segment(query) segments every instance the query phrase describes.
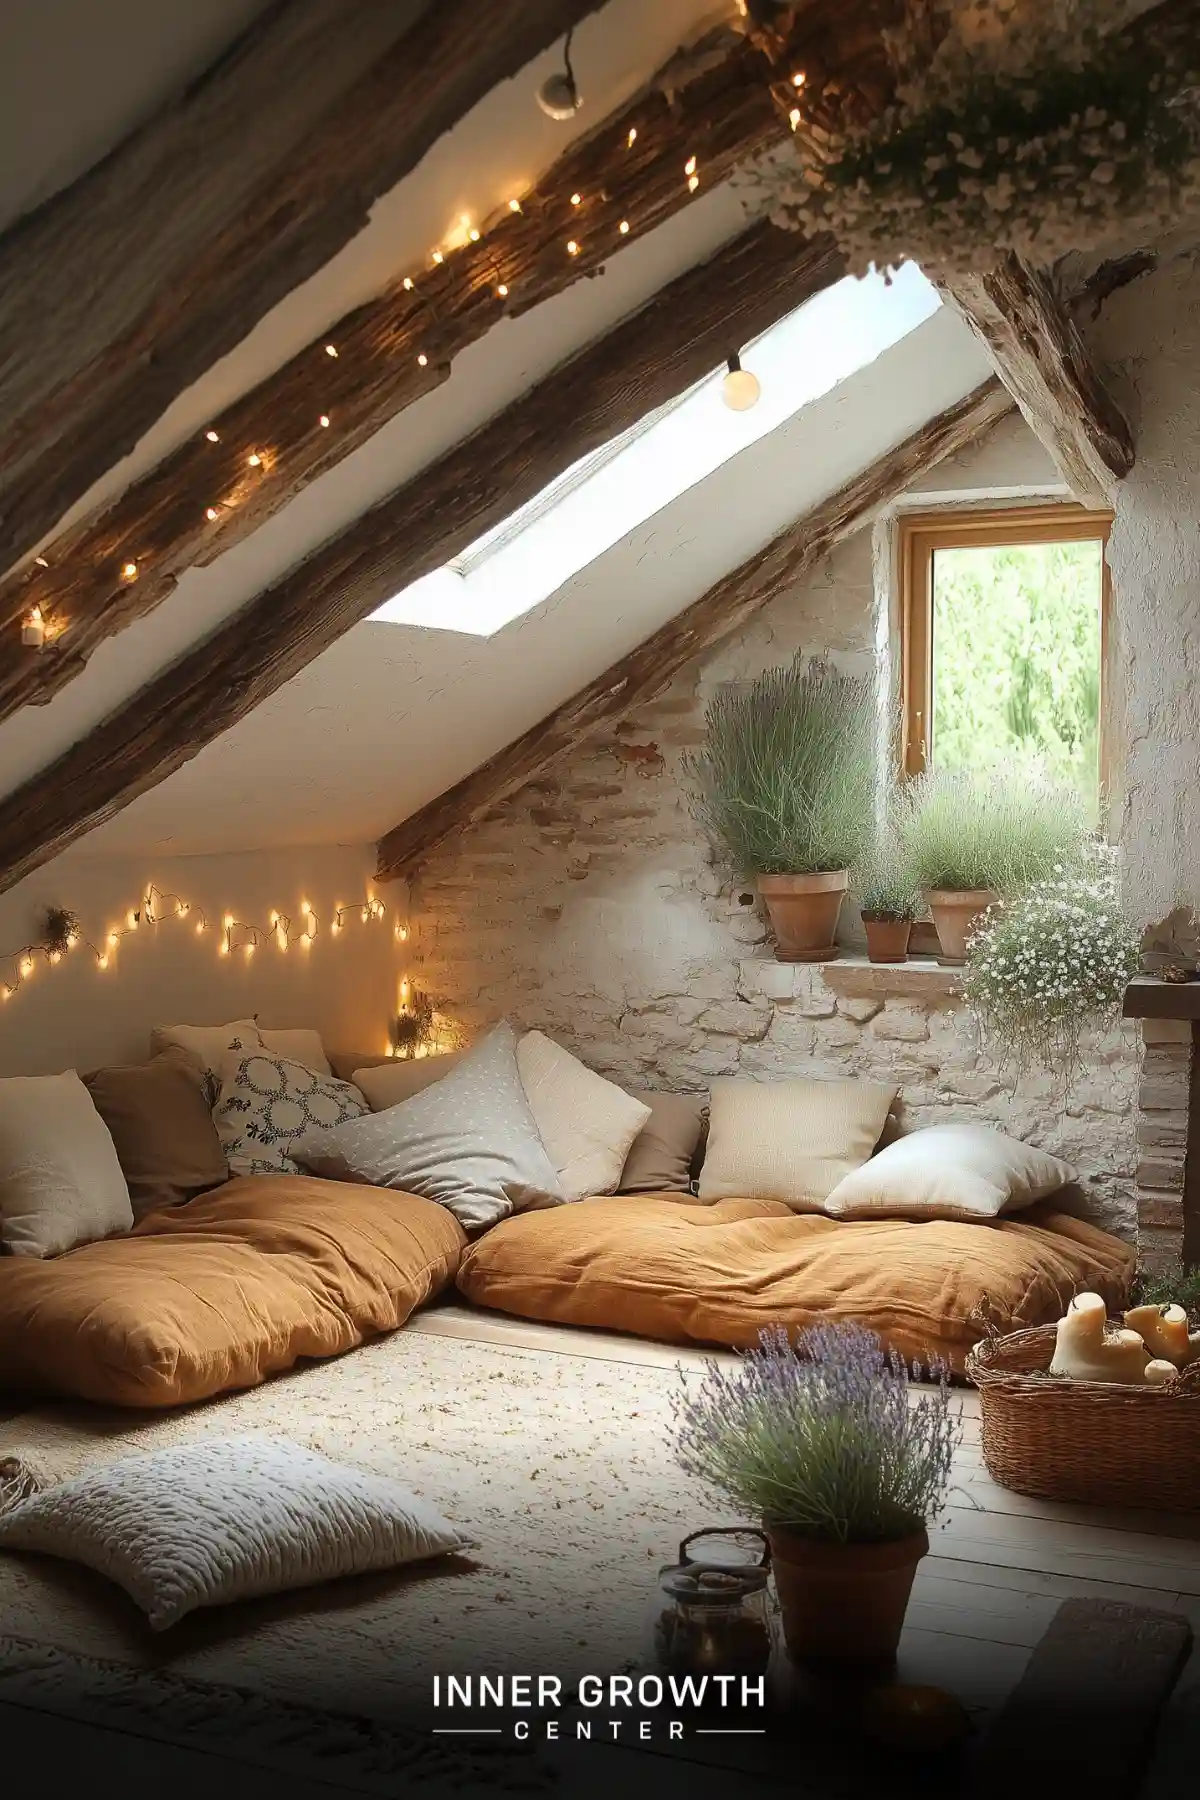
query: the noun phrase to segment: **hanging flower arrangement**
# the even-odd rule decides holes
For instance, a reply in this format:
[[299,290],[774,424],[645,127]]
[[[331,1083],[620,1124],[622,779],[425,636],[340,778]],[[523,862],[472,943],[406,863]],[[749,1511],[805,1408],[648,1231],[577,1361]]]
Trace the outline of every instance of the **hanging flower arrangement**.
[[1092,844],[1078,864],[1060,865],[1050,879],[1033,884],[1014,899],[988,909],[970,940],[962,990],[988,1043],[1001,1062],[1015,1064],[1020,1073],[1039,1067],[1053,1072],[1066,1086],[1082,1072],[1081,1040],[1086,1030],[1112,1025],[1120,1019],[1125,990],[1141,964],[1140,934],[1122,903],[1119,854],[1106,844]]
[[1006,249],[1045,266],[1065,253],[1155,238],[1187,212],[1200,210],[1200,35],[1193,30],[1147,32],[1135,21],[1118,30],[1132,8],[1106,0],[1091,0],[1086,7],[1063,0],[981,0],[962,9],[948,0],[908,0],[906,25],[886,35],[896,79],[896,103],[869,122],[847,117],[840,129],[807,131],[801,93],[793,113],[794,145],[758,176],[775,222],[812,232],[832,231],[856,273],[913,259],[929,272],[945,276],[993,266]]

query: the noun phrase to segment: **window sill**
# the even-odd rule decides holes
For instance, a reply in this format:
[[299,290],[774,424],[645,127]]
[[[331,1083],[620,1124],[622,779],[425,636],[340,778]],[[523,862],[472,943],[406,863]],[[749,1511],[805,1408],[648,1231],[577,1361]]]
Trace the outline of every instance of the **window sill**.
[[809,965],[820,972],[827,986],[839,995],[854,996],[915,994],[927,1000],[943,997],[956,998],[961,994],[962,967],[942,966],[934,957],[918,956],[901,963],[872,963],[862,953],[846,953],[836,958]]

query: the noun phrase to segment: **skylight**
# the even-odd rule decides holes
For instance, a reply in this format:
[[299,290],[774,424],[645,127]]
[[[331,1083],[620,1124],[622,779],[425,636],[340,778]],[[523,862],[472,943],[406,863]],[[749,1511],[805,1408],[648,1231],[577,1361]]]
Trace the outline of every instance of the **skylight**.
[[863,368],[931,317],[941,303],[935,290],[914,265],[907,264],[887,284],[881,276],[849,277],[814,297],[743,350],[743,359],[762,382],[762,398],[749,412],[735,413],[720,402],[722,368],[573,466],[451,562],[405,588],[372,615],[375,620],[488,636],[539,604],[585,566],[717,468]]

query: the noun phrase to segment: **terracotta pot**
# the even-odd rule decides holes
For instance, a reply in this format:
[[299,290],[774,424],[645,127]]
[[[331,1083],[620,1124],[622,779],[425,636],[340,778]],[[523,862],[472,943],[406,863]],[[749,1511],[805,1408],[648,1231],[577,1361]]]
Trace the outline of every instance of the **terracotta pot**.
[[793,1661],[835,1659],[843,1664],[880,1662],[895,1658],[917,1566],[930,1549],[926,1531],[891,1542],[840,1544],[806,1538],[780,1527],[771,1527],[768,1533],[786,1646]]
[[763,875],[758,878],[758,888],[765,902],[776,939],[776,959],[784,962],[823,960],[838,956],[835,934],[842,902],[848,886],[848,870],[810,874],[784,875]]
[[862,917],[867,939],[869,961],[873,963],[901,963],[906,961],[913,921],[882,915],[869,915],[864,913]]
[[924,894],[937,929],[941,950],[939,961],[942,965],[956,966],[965,963],[967,954],[967,940],[976,920],[998,898],[993,890],[957,890],[925,889]]

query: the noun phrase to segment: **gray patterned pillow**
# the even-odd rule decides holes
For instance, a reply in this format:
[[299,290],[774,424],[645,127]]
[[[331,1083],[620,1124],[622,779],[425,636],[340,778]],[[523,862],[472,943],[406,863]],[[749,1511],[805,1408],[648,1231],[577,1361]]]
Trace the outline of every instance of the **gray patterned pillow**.
[[356,1119],[370,1109],[355,1085],[319,1074],[306,1066],[258,1046],[229,1050],[222,1058],[218,1070],[220,1089],[212,1114],[232,1175],[305,1172],[295,1153],[306,1135]]
[[427,1198],[447,1207],[468,1231],[479,1231],[515,1211],[558,1204],[564,1199],[558,1177],[539,1136],[520,1079],[516,1058],[516,1036],[511,1026],[504,1022],[462,1059],[451,1073],[409,1100],[326,1131],[309,1135],[294,1153],[315,1174],[388,1187]]

